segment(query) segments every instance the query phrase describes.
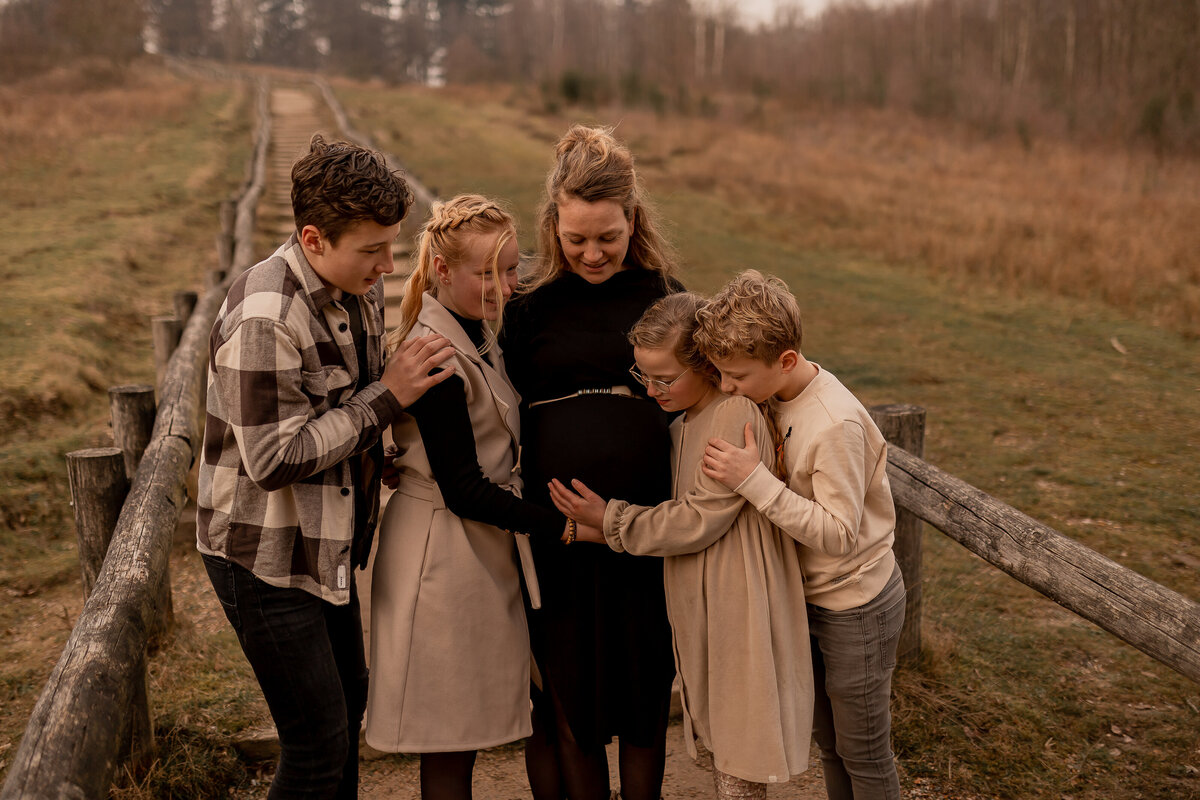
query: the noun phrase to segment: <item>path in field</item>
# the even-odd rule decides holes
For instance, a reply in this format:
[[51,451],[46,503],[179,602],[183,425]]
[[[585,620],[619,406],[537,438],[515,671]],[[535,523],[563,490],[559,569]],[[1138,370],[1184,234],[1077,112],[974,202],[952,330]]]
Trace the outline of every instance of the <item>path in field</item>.
[[[314,86],[280,86],[271,89],[272,139],[268,153],[267,185],[258,214],[258,240],[273,251],[294,229],[290,198],[290,172],[292,163],[307,151],[312,133],[318,130],[330,132],[332,117]],[[530,797],[520,746],[510,746],[480,753],[475,771],[474,796],[478,800],[511,800]],[[383,754],[364,746],[360,795],[366,798],[419,798],[418,758]],[[663,800],[714,797],[711,776],[689,758],[683,739],[682,722],[676,712],[668,734],[668,755]],[[815,800],[826,797],[814,748],[814,766],[796,781],[771,787],[768,796],[776,800]],[[396,272],[384,279],[385,293],[389,299],[385,323],[389,329],[397,324],[397,304],[409,266],[411,242],[404,237],[395,245]],[[358,574],[365,632],[369,653],[370,567]],[[248,800],[266,797],[268,776],[263,776],[249,792],[237,795]],[[614,788],[619,784],[616,774],[616,745],[608,747]],[[270,753],[273,739],[269,734],[261,745],[264,752]],[[428,209],[416,208],[413,213],[423,218]],[[272,730],[269,719],[263,721],[266,728]]]

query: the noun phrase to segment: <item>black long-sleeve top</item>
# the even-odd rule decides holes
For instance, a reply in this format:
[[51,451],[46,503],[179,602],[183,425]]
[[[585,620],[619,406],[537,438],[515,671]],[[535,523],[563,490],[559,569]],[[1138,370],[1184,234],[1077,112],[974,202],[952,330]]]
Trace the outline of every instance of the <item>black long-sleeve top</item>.
[[[460,377],[455,375],[431,388],[419,399],[405,410],[415,418],[433,474],[448,510],[460,517],[475,520],[514,532],[561,538],[566,518],[560,512],[525,501],[489,480],[480,467],[466,398],[465,385]],[[478,349],[487,341],[483,321],[467,319],[450,312]]]

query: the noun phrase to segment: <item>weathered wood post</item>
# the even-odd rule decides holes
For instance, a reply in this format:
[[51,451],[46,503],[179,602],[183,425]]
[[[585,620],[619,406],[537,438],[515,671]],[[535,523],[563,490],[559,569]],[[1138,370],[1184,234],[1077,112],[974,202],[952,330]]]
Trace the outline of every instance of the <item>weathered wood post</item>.
[[161,389],[162,382],[170,357],[178,345],[183,331],[183,326],[179,319],[172,315],[157,315],[151,317],[156,377],[156,384]]
[[114,443],[123,453],[126,473],[131,481],[153,432],[156,410],[154,386],[141,384],[115,386],[109,388],[110,409]]
[[223,201],[220,210],[220,231],[217,235],[218,266],[214,276],[214,286],[219,285],[230,272],[233,266],[234,244],[235,239],[234,232],[237,210],[237,206],[234,200],[228,199]]
[[187,290],[179,290],[174,293],[173,297],[173,301],[175,316],[181,327],[185,326],[193,311],[198,301],[198,292]]
[[76,528],[83,592],[85,599],[90,595],[101,567],[130,486],[122,451],[114,447],[102,447],[68,452],[67,457],[68,475]]
[[[111,539],[130,488],[130,479],[126,473],[126,461],[121,448],[105,447],[69,452],[67,456],[69,484],[74,512],[84,600],[90,596],[105,559]],[[131,714],[127,731],[123,732],[122,758],[130,760],[136,770],[148,767],[153,758],[154,744],[149,708],[146,659],[144,651],[135,673],[131,702]]]
[[[917,664],[920,657],[921,639],[922,587],[922,520],[914,514],[901,508],[897,502],[896,509],[896,528],[894,550],[904,578],[907,593],[904,624],[898,647],[897,658],[899,663],[909,666]],[[890,404],[870,407],[869,412],[889,444],[899,447],[919,458],[923,457],[923,449],[926,411],[920,406],[902,404]]]

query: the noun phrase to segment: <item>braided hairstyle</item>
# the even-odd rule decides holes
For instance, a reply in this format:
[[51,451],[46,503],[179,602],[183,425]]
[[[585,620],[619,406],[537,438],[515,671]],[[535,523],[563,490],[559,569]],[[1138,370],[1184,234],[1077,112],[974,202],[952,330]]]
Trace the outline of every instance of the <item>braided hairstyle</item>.
[[617,141],[609,127],[592,127],[576,124],[556,144],[556,163],[546,178],[546,193],[538,217],[538,239],[540,259],[530,283],[521,290],[529,291],[555,279],[568,268],[558,237],[558,202],[565,199],[577,198],[586,202],[613,200],[621,206],[627,219],[634,224],[625,261],[626,266],[658,272],[665,280],[676,273],[676,253],[663,235],[634,168],[634,159],[629,149]]
[[[501,279],[498,267],[499,253],[508,242],[517,235],[514,216],[494,201],[476,194],[464,194],[447,201],[433,203],[430,216],[418,234],[418,246],[415,265],[406,282],[401,307],[401,323],[388,337],[387,345],[389,354],[405,339],[415,324],[422,307],[422,295],[427,292],[436,297],[438,284],[434,261],[435,256],[440,256],[452,268],[466,258],[471,238],[476,236],[499,233],[489,261],[493,280],[499,286]],[[504,299],[501,294],[498,298],[502,319]],[[496,331],[501,323],[497,320]]]

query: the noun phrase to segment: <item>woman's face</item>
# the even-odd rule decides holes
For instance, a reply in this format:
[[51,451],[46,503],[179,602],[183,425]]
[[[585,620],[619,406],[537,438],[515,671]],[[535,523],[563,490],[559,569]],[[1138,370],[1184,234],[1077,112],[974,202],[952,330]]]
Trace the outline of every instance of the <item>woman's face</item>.
[[435,256],[434,264],[440,284],[436,296],[450,310],[467,319],[495,321],[499,316],[502,305],[511,295],[517,286],[519,254],[516,236],[510,236],[500,251],[497,261],[498,284],[493,275],[491,260],[501,232],[472,236],[465,249],[466,257],[460,262],[449,266],[441,256]]
[[557,202],[557,235],[569,270],[593,284],[602,283],[624,268],[624,262],[634,228],[632,221],[626,218],[622,206],[615,200],[601,200],[588,202],[575,197],[568,197]]
[[[686,411],[697,405],[715,391],[715,387],[701,375],[680,363],[672,348],[650,348],[635,346],[634,353],[637,368],[648,380],[644,383],[648,396],[667,412]],[[671,387],[665,391],[654,381],[659,381]]]

